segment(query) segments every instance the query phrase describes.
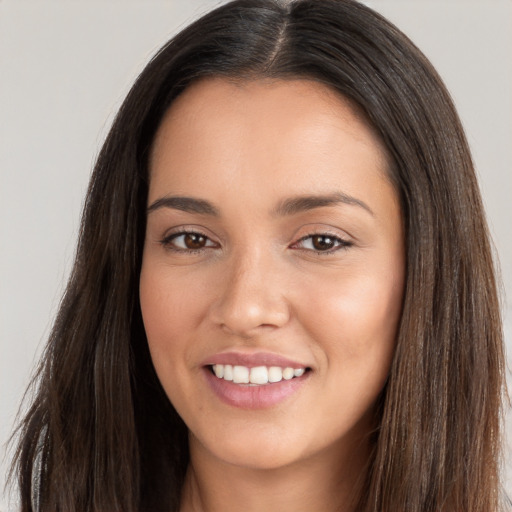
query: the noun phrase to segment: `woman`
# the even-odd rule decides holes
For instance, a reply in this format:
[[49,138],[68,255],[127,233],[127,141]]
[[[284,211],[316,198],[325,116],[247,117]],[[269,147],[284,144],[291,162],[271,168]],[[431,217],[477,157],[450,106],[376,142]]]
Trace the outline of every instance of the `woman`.
[[160,51],[141,74],[122,107],[99,156],[88,193],[75,266],[41,366],[39,392],[23,424],[17,460],[23,510],[235,510],[246,509],[374,511],[498,511],[501,503],[498,472],[503,363],[499,310],[486,225],[467,143],[449,96],[431,65],[403,34],[368,8],[349,0],[278,2],[263,0],[241,0],[219,8],[184,30]]

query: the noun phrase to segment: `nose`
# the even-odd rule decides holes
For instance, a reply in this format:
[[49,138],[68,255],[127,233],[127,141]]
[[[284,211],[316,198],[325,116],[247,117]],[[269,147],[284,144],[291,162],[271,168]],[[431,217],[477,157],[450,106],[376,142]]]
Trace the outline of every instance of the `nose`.
[[235,256],[225,263],[225,275],[221,276],[222,284],[220,293],[211,308],[211,317],[213,321],[229,334],[235,335],[245,338],[249,338],[259,335],[263,330],[276,329],[285,325],[290,317],[290,308],[286,296],[286,290],[283,273],[270,254],[253,254]]

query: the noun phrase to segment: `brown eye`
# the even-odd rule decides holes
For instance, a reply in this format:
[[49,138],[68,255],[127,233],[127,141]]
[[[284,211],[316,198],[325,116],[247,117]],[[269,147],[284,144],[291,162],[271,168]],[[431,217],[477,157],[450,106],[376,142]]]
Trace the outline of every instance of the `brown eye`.
[[184,237],[183,241],[186,248],[194,250],[200,249],[206,246],[207,238],[201,234],[195,233],[188,233],[183,236]]
[[166,248],[180,252],[189,252],[200,251],[204,249],[213,248],[217,247],[217,245],[205,235],[200,232],[182,232],[173,234],[165,238],[161,241],[162,245]]
[[311,237],[311,242],[314,249],[318,251],[326,251],[332,249],[336,244],[337,240],[336,238],[324,235],[316,235]]
[[314,234],[304,237],[294,244],[293,248],[319,253],[332,254],[341,249],[346,249],[352,246],[352,242],[343,239],[334,235],[319,233],[321,234]]

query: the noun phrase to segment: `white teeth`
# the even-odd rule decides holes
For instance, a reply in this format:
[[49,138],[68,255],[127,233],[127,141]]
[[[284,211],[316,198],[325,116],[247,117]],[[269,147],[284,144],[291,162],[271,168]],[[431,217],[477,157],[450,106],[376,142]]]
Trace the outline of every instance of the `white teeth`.
[[268,369],[264,366],[259,367],[254,367],[250,369],[250,383],[255,384],[268,384]]
[[281,367],[277,367],[273,366],[275,367],[270,367],[268,373],[268,380],[270,383],[274,383],[279,382],[282,380],[282,369]]
[[305,368],[297,368],[285,367],[285,368],[274,366],[270,367],[262,366],[249,368],[244,366],[236,365],[235,366],[229,365],[216,364],[212,366],[214,374],[219,378],[228,381],[232,381],[237,384],[243,384],[264,385],[270,383],[276,383],[285,380],[289,380],[293,378],[302,376],[305,372]]
[[224,365],[224,377],[223,375],[224,380],[229,381],[233,381],[233,369],[232,365]]
[[294,376],[294,369],[288,367],[283,370],[283,377],[285,380],[289,380],[293,378]]
[[246,384],[249,383],[249,368],[242,366],[235,366],[237,365],[233,366],[233,382],[236,383],[242,383]]

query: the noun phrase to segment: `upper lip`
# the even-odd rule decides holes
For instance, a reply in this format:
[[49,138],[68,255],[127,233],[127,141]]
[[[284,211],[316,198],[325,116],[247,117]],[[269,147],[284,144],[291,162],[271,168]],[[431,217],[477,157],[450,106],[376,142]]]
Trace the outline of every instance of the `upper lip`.
[[225,352],[216,354],[207,358],[203,363],[204,366],[216,364],[224,364],[244,366],[248,367],[267,366],[289,367],[297,369],[298,368],[306,368],[309,366],[277,354],[264,352],[251,353],[253,354],[234,352]]

